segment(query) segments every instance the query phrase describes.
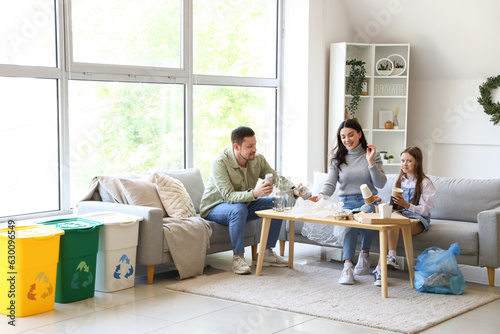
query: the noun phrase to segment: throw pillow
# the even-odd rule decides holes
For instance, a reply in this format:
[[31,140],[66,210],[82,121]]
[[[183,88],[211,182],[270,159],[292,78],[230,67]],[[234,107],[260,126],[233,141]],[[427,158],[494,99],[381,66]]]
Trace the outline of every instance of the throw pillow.
[[121,184],[123,188],[125,195],[129,204],[133,205],[142,206],[154,207],[162,209],[163,213],[163,217],[168,216],[158,196],[155,185],[151,182],[146,179],[120,179]]
[[314,171],[313,176],[313,182],[312,196],[317,196],[321,190],[328,177],[328,174],[323,172],[318,171]]
[[148,179],[155,184],[162,203],[166,210],[168,216],[176,218],[186,218],[195,216],[196,214],[193,203],[182,182],[169,176],[164,174],[155,173]]

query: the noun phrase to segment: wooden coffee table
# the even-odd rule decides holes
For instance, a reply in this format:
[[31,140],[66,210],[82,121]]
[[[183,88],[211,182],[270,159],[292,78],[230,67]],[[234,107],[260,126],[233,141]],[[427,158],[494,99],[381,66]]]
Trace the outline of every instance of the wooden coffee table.
[[[411,287],[413,288],[414,272],[413,244],[412,242],[411,227],[419,222],[417,219],[407,219],[403,224],[399,219],[397,223],[379,224],[361,223],[356,220],[338,220],[331,216],[323,218],[306,216],[298,218],[290,214],[290,211],[278,212],[272,209],[255,212],[257,215],[263,218],[258,256],[256,270],[256,275],[260,277],[262,269],[263,261],[271,220],[272,219],[290,220],[289,231],[289,254],[288,267],[293,269],[294,245],[294,230],[295,220],[299,220],[304,222],[325,224],[368,229],[379,231],[380,249],[381,276],[382,282],[382,298],[388,298],[387,273],[387,231],[392,229],[401,228],[403,237],[406,257],[408,264],[408,269]],[[392,218],[401,217],[400,215],[393,214]]]

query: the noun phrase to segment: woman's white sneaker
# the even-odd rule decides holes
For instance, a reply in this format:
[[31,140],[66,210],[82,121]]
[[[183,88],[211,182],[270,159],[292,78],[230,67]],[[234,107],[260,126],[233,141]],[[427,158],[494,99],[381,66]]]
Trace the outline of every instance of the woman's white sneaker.
[[370,256],[366,253],[360,252],[362,253],[359,253],[358,261],[354,269],[354,274],[357,275],[365,275],[370,273],[370,264],[368,256]]
[[338,281],[340,284],[345,285],[353,285],[354,283],[354,275],[352,265],[350,266],[344,266],[344,268]]

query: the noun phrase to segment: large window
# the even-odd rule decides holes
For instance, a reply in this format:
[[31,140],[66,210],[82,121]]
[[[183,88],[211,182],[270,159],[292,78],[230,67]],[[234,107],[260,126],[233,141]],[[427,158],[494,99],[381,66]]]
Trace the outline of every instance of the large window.
[[184,167],[184,86],[168,84],[145,84],[112,82],[78,81],[71,80],[69,87],[69,118],[71,194],[71,202],[75,203],[83,197],[93,176],[104,174],[112,174],[160,170],[179,169]]
[[57,81],[52,79],[0,78],[0,90],[2,94],[0,120],[0,150],[2,158],[0,165],[0,217],[46,211],[59,210],[60,206],[59,193],[58,119],[57,106]]
[[108,0],[73,0],[71,9],[72,15],[72,46],[73,58],[75,62],[121,65],[151,66],[181,68],[181,29],[182,13],[181,8],[182,0],[142,0],[138,1]]
[[0,221],[67,213],[85,196],[92,178],[97,175],[179,169],[189,167],[199,168],[206,182],[210,164],[216,153],[230,145],[230,131],[240,125],[251,126],[257,132],[258,148],[273,166],[276,162],[276,127],[279,84],[278,70],[279,38],[279,0],[245,0],[237,1],[215,0],[27,0],[10,2],[2,8],[9,13],[0,24],[0,88],[6,97],[0,101],[0,154],[3,162],[0,166]]
[[193,41],[194,73],[199,74],[250,77],[276,78],[277,13],[278,7],[276,1],[259,0],[251,1],[216,1],[194,0],[193,17]]
[[0,64],[28,65],[52,67],[56,67],[56,36],[55,13],[54,1],[50,0],[23,0],[21,1],[3,1],[0,6],[2,14],[0,21]]
[[263,154],[270,163],[274,163],[275,153],[275,125],[276,89],[272,88],[259,88],[212,86],[195,86],[193,98],[194,128],[194,165],[202,171],[203,176],[207,180],[211,161],[221,149],[231,146],[230,133],[236,127],[243,125],[253,128],[256,133],[258,152]]

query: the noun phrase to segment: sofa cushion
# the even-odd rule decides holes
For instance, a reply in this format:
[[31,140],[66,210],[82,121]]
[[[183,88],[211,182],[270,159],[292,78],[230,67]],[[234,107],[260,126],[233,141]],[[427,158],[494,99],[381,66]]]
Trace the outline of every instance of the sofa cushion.
[[313,186],[311,190],[311,196],[317,196],[321,190],[328,177],[328,173],[326,173],[318,171],[314,171],[313,176]]
[[387,180],[385,186],[381,189],[376,188],[379,190],[377,196],[379,196],[384,201],[388,203],[390,202],[390,198],[391,190],[398,176],[398,174],[386,174]]
[[429,176],[436,188],[435,206],[431,213],[431,218],[477,222],[477,215],[482,211],[489,210],[500,207],[500,179],[467,179]]
[[155,184],[145,179],[119,179],[123,188],[124,195],[127,199],[128,203],[132,205],[142,206],[155,207],[162,209],[163,213],[163,217],[167,216],[167,212],[166,212],[158,195]]
[[186,218],[195,216],[196,214],[192,201],[181,181],[164,174],[155,173],[149,177],[149,180],[155,184],[162,203],[168,215],[168,216],[176,218]]
[[413,237],[413,241],[414,249],[421,250],[433,246],[447,250],[454,241],[458,243],[460,250],[460,254],[478,254],[479,250],[478,224],[467,222],[444,220],[432,219],[430,227],[428,231]]
[[174,178],[181,181],[188,193],[193,203],[196,213],[200,212],[201,199],[203,195],[205,189],[201,174],[199,170],[195,168],[188,169],[169,171],[159,171],[158,173],[164,174]]

